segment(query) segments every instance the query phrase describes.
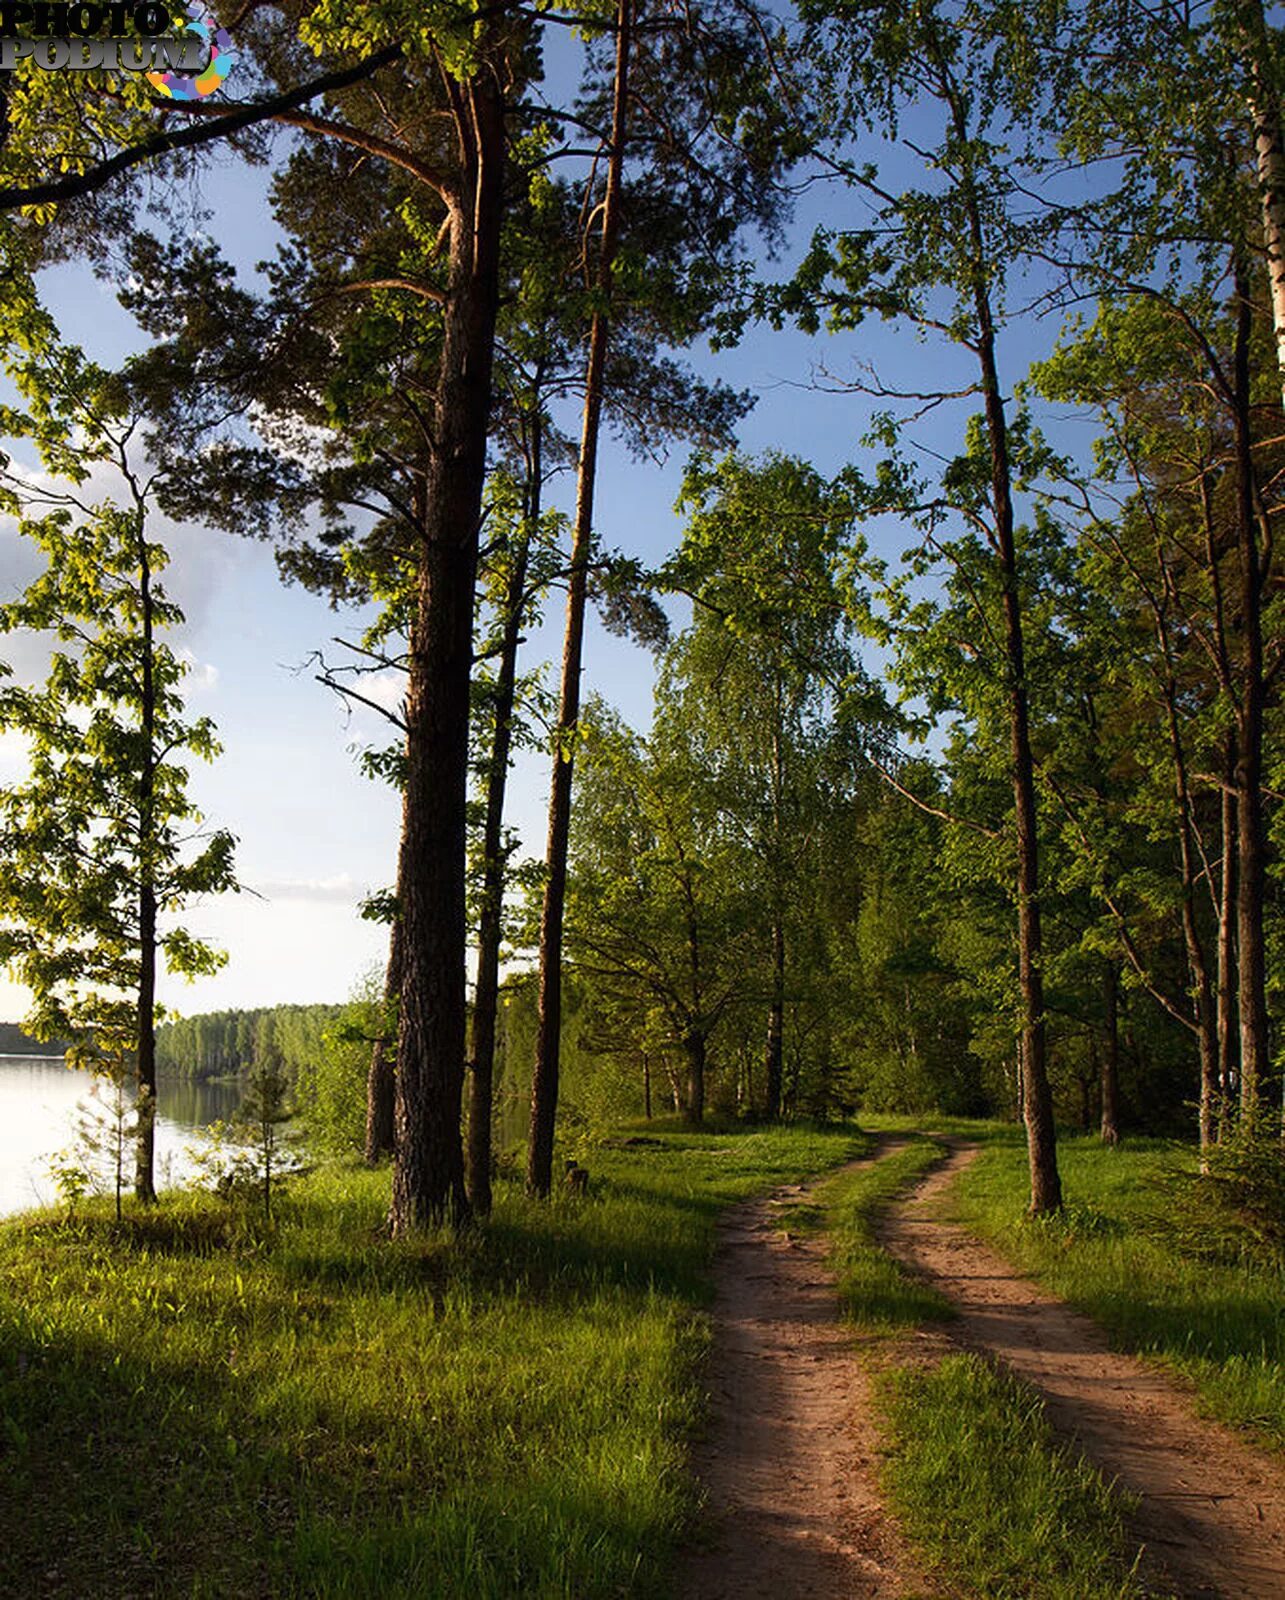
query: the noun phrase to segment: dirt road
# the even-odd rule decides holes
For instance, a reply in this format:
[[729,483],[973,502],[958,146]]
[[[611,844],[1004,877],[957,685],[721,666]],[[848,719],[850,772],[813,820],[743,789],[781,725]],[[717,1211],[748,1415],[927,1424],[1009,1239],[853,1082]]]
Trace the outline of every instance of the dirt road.
[[714,1341],[710,1364],[712,1397],[709,1428],[696,1453],[697,1472],[708,1496],[707,1539],[682,1563],[675,1591],[686,1600],[857,1600],[930,1595],[934,1592],[906,1553],[884,1513],[875,1478],[878,1442],[873,1426],[868,1381],[853,1331],[841,1323],[834,1279],[824,1266],[825,1244],[819,1237],[792,1237],[777,1228],[778,1211],[807,1193],[802,1185],[733,1209],[722,1226],[715,1264]]
[[1051,1423],[1107,1475],[1141,1498],[1134,1532],[1146,1548],[1145,1563],[1160,1586],[1183,1597],[1221,1596],[1226,1600],[1278,1600],[1285,1595],[1285,1467],[1223,1427],[1197,1417],[1190,1394],[1150,1365],[1112,1351],[1101,1329],[1026,1279],[963,1228],[935,1215],[944,1190],[976,1150],[962,1145],[883,1221],[880,1240],[899,1259],[949,1297],[961,1315],[946,1331],[953,1342],[1000,1361],[1044,1394]]

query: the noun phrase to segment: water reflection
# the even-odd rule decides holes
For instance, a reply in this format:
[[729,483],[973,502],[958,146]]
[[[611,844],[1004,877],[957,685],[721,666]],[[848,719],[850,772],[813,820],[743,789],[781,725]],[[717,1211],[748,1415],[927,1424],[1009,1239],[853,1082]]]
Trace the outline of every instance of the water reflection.
[[[49,1156],[72,1143],[76,1105],[87,1096],[93,1083],[89,1074],[69,1070],[60,1059],[45,1057],[0,1057],[0,1216],[57,1199],[46,1169]],[[158,1078],[156,1150],[158,1182],[181,1182],[191,1169],[186,1147],[203,1143],[202,1130],[215,1120],[231,1118],[238,1106],[239,1090],[235,1083],[201,1083],[162,1073]]]

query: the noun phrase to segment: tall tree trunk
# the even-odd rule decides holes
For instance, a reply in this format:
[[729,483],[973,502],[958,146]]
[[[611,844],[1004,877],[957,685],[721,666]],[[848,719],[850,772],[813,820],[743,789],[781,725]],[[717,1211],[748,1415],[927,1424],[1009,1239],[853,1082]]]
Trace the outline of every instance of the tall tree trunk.
[[156,1062],[155,1033],[155,996],[157,937],[156,861],[155,840],[156,698],[154,671],[154,601],[144,515],[137,512],[139,554],[142,643],[140,713],[143,759],[140,775],[139,826],[140,883],[139,888],[139,982],[136,1013],[137,1063],[135,1195],[144,1204],[156,1201],[155,1176]]
[[526,506],[506,589],[504,623],[496,681],[493,738],[488,762],[483,851],[483,875],[471,1041],[467,1187],[474,1212],[485,1216],[491,1209],[492,1122],[495,1048],[507,854],[503,842],[504,809],[510,758],[518,656],[525,601],[529,551],[540,520],[542,492],[542,425],[537,381],[536,411],[533,416]]
[[484,54],[476,75],[455,87],[464,172],[450,208],[449,278],[419,561],[417,607],[410,638],[405,802],[397,897],[405,941],[400,1000],[394,1164],[391,1221],[394,1234],[467,1214],[461,1134],[461,1100],[466,1042],[466,809],[473,616],[497,309],[505,157],[504,94],[497,66]]
[[1031,1189],[1030,1210],[1036,1215],[1060,1209],[1062,1202],[1051,1089],[1048,1078],[1042,970],[1042,932],[1039,887],[1037,816],[1020,588],[1014,537],[1014,520],[1006,418],[996,363],[994,326],[988,293],[981,275],[982,233],[975,197],[969,194],[969,211],[980,274],[974,297],[978,319],[978,347],[991,461],[995,541],[1003,588],[1004,639],[1010,731],[1010,756],[1017,843],[1018,968],[1022,1007],[1023,1112],[1027,1135]]
[[[1062,1202],[1051,1089],[1047,1071],[1047,1040],[1044,1007],[1036,794],[1031,743],[1021,595],[1015,545],[1011,470],[1005,406],[998,374],[995,325],[989,285],[993,269],[973,170],[966,167],[958,182],[967,224],[973,304],[977,323],[974,350],[979,362],[990,461],[993,528],[991,539],[1002,585],[1004,659],[1010,732],[1010,759],[1017,847],[1018,968],[1022,1022],[1020,1037],[1022,1097],[1031,1187],[1030,1212],[1036,1215],[1058,1210]],[[965,104],[952,79],[940,44],[934,40],[933,59],[940,78],[940,89],[963,149],[969,148],[971,136]]]
[[1271,70],[1272,54],[1262,0],[1245,0],[1242,18],[1242,33],[1252,86],[1248,109],[1252,126],[1262,213],[1265,260],[1282,394],[1282,404],[1285,409],[1285,149],[1280,111],[1280,89]]
[[771,990],[765,1053],[766,1104],[765,1108],[767,1120],[774,1121],[780,1117],[782,1102],[785,968],[785,937],[782,912],[779,902],[773,910]]
[[[396,1035],[383,1034],[374,1040],[367,1083],[367,1108],[364,1155],[368,1165],[376,1165],[382,1156],[393,1153],[395,1121],[395,1063]],[[385,1013],[389,1012],[398,1000],[401,979],[402,937],[400,918],[392,922],[384,992]]]
[[1192,989],[1192,1016],[1190,1024],[1197,1038],[1200,1070],[1199,1133],[1201,1150],[1206,1150],[1216,1137],[1217,1069],[1217,1042],[1214,998],[1205,944],[1200,932],[1196,912],[1197,872],[1196,848],[1193,836],[1193,815],[1186,754],[1178,713],[1178,687],[1173,667],[1172,645],[1167,616],[1161,608],[1157,610],[1157,632],[1166,666],[1163,689],[1169,738],[1173,763],[1182,889],[1182,922],[1186,954]]
[[776,1121],[781,1114],[782,1098],[785,969],[784,886],[782,882],[784,765],[783,758],[783,688],[780,658],[775,661],[774,704],[774,726],[772,732],[772,796],[771,879],[772,949],[771,988],[765,1056],[765,1114],[769,1121]]
[[1234,265],[1237,323],[1234,367],[1238,578],[1238,608],[1243,647],[1237,715],[1237,757],[1235,777],[1238,846],[1237,895],[1238,998],[1240,1022],[1241,1109],[1250,1116],[1259,1109],[1269,1071],[1264,922],[1266,844],[1262,802],[1262,746],[1265,696],[1261,618],[1263,575],[1259,544],[1258,497],[1252,453],[1249,364],[1252,308],[1244,259],[1238,254]]
[[1228,732],[1224,763],[1221,814],[1221,849],[1222,865],[1218,904],[1217,963],[1217,1069],[1218,1079],[1217,1132],[1221,1136],[1234,1103],[1238,1072],[1238,1032],[1236,952],[1235,947],[1236,925],[1238,836],[1237,830],[1238,802],[1234,786],[1237,760],[1235,732]]
[[685,1116],[688,1122],[697,1127],[703,1122],[707,1045],[706,1034],[700,1029],[690,1029],[684,1038],[684,1047],[688,1070]]
[[609,300],[618,232],[627,109],[632,0],[619,0],[610,152],[604,201],[597,281],[599,299],[590,330],[558,720],[555,731],[539,956],[538,1024],[532,1085],[527,1187],[531,1194],[543,1197],[550,1192],[558,1091],[562,1001],[562,948],[575,740],[580,704],[580,680],[588,571],[592,542],[594,493],[609,326]]
[[1115,961],[1108,961],[1105,966],[1103,991],[1104,1005],[1104,1046],[1101,1059],[1101,1103],[1100,1136],[1103,1143],[1113,1146],[1119,1142],[1119,1032],[1118,1019],[1119,971]]

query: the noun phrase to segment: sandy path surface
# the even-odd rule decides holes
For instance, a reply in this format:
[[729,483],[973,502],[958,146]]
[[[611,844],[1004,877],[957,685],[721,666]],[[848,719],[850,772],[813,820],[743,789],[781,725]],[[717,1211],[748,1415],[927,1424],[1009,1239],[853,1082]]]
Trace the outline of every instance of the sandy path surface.
[[710,1362],[711,1414],[707,1432],[695,1450],[695,1469],[709,1499],[705,1543],[688,1553],[678,1570],[675,1591],[686,1600],[857,1600],[931,1594],[885,1515],[875,1481],[878,1443],[870,1417],[869,1381],[856,1352],[856,1335],[841,1323],[834,1280],[824,1266],[824,1240],[786,1235],[776,1225],[775,1212],[806,1194],[808,1186],[791,1186],[731,1210],[721,1226],[715,1265],[714,1339]]
[[1139,1360],[1113,1352],[1100,1328],[1021,1276],[962,1227],[938,1220],[933,1213],[945,1187],[977,1151],[961,1146],[886,1218],[879,1235],[886,1248],[953,1300],[961,1315],[948,1334],[959,1344],[997,1358],[1043,1393],[1052,1425],[1071,1438],[1102,1471],[1141,1498],[1134,1532],[1145,1547],[1144,1567],[1163,1590],[1185,1597],[1221,1596],[1228,1600],[1274,1600],[1285,1595],[1285,1467],[1223,1427],[1196,1417],[1192,1400],[1179,1386]]

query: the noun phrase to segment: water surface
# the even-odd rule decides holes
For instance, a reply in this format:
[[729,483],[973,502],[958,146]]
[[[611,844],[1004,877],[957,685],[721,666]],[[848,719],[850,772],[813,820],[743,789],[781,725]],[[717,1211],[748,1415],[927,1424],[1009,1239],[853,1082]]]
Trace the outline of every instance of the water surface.
[[[68,1069],[61,1058],[0,1056],[0,1216],[58,1199],[47,1169],[48,1157],[73,1144],[77,1105],[88,1096],[94,1080],[89,1073]],[[240,1093],[236,1085],[202,1083],[162,1073],[158,1075],[156,1152],[158,1184],[181,1181],[192,1170],[186,1147],[203,1144],[202,1130],[213,1121],[230,1117],[237,1108]]]

